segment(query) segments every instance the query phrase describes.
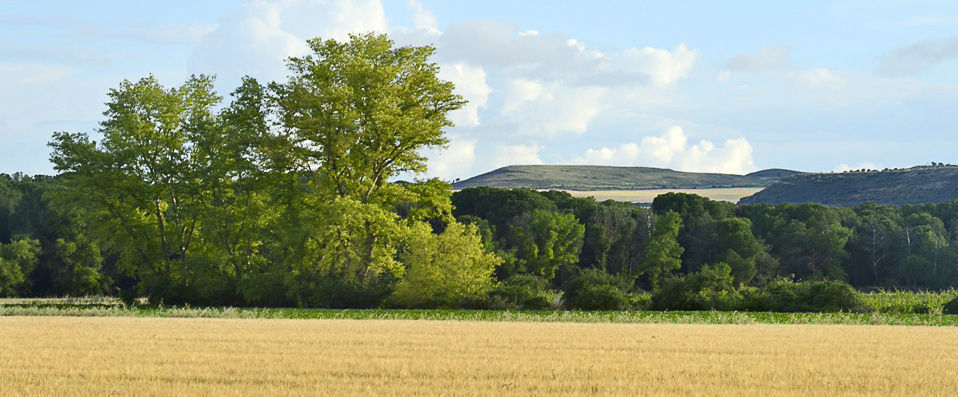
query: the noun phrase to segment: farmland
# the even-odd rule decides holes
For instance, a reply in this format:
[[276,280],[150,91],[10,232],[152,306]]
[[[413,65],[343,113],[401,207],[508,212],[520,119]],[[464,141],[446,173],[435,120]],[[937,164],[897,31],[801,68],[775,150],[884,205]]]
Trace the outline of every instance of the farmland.
[[7,317],[0,320],[0,357],[6,369],[0,373],[0,394],[93,395],[124,393],[134,390],[143,394],[426,394],[455,393],[478,394],[692,393],[707,390],[714,394],[837,394],[947,394],[958,388],[958,328],[825,325],[746,325],[610,324],[432,321],[288,320],[37,317]]
[[687,189],[655,189],[633,190],[603,190],[581,191],[566,190],[574,197],[594,197],[597,201],[612,200],[636,203],[651,203],[655,197],[667,193],[673,192],[699,195],[717,201],[738,202],[741,198],[753,195],[764,189],[763,187],[737,187],[733,188],[709,188]]

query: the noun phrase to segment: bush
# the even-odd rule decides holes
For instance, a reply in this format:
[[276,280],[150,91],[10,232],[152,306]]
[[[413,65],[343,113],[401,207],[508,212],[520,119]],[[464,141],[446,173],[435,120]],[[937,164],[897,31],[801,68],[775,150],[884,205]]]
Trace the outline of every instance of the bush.
[[837,280],[796,282],[785,279],[780,279],[771,282],[747,300],[749,304],[748,310],[760,310],[782,312],[868,312],[873,310],[865,302],[857,291],[847,283]]
[[944,305],[958,296],[958,291],[953,289],[942,291],[888,291],[880,289],[874,292],[862,293],[860,295],[867,305],[876,311],[882,313],[902,313],[933,314],[942,314]]
[[631,309],[633,301],[637,301],[633,295],[628,293],[635,281],[631,277],[619,275],[612,275],[597,269],[586,269],[576,277],[566,282],[563,287],[565,305],[570,308],[585,310],[616,310]]
[[493,285],[492,273],[503,261],[492,253],[486,251],[476,226],[450,222],[441,233],[435,234],[429,224],[424,222],[417,222],[406,228],[403,238],[403,247],[397,259],[405,266],[405,271],[395,288],[390,300],[395,306],[415,308],[455,308],[480,306]]
[[741,308],[743,304],[743,297],[733,285],[734,278],[731,274],[731,267],[723,262],[711,265],[707,265],[695,273],[666,280],[652,295],[652,307],[658,310],[736,310]]
[[956,298],[950,301],[943,306],[943,313],[946,314],[958,314],[958,297],[956,297]]
[[519,274],[510,277],[497,285],[489,292],[489,307],[497,309],[524,310],[538,310],[555,308],[558,294],[548,287],[548,281],[535,275]]
[[570,305],[578,309],[585,310],[623,310],[628,308],[629,299],[623,291],[615,286],[610,284],[596,284],[585,286],[582,290],[578,291],[574,301],[569,301]]
[[333,309],[372,308],[380,306],[390,291],[383,282],[378,282],[371,285],[363,285],[357,281],[334,277],[319,277],[314,279],[309,290],[305,291],[297,297],[300,304],[306,307],[331,308]]

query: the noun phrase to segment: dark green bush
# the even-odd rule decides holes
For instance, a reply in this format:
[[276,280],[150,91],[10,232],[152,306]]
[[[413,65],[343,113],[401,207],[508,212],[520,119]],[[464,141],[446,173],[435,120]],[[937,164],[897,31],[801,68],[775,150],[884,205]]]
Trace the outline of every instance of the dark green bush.
[[510,277],[495,286],[489,293],[489,307],[497,309],[524,310],[539,310],[552,308],[554,304],[556,293],[549,288],[548,281],[540,277],[528,274],[518,274]]
[[586,286],[577,293],[574,300],[567,302],[571,306],[581,310],[623,310],[628,308],[630,301],[626,294],[622,290],[611,284],[595,284]]
[[577,276],[566,282],[563,287],[564,293],[563,297],[566,307],[584,310],[615,310],[630,309],[634,298],[629,292],[635,282],[631,277],[619,275],[612,275],[597,269],[586,269]]
[[867,312],[872,310],[864,301],[856,290],[848,284],[837,280],[796,282],[785,279],[779,279],[769,283],[763,288],[747,299],[749,310],[757,310],[783,312]]
[[737,310],[742,307],[743,297],[734,286],[734,278],[731,274],[731,267],[724,263],[703,266],[698,272],[683,276],[674,277],[665,281],[652,295],[652,305],[654,309],[661,310]]
[[956,298],[946,303],[943,307],[943,313],[946,314],[958,314],[958,297],[956,297]]
[[344,309],[351,308],[372,308],[381,306],[390,291],[384,283],[373,283],[369,285],[363,285],[358,282],[336,277],[318,277],[310,283],[310,287],[297,294],[296,299],[303,307]]

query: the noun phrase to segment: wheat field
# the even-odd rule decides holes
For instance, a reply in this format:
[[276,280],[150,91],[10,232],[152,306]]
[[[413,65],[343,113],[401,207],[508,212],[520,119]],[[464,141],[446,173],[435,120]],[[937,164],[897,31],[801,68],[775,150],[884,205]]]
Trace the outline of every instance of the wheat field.
[[659,189],[637,190],[614,190],[582,191],[564,190],[575,197],[592,197],[599,201],[609,200],[622,201],[636,203],[650,203],[659,195],[671,192],[694,194],[706,197],[712,200],[721,201],[737,202],[743,197],[752,195],[764,189],[763,187],[748,187],[744,188],[711,188],[689,189]]
[[568,394],[681,394],[718,395],[813,394],[871,394],[946,395],[958,390],[958,327],[799,325],[608,324],[375,320],[280,320],[46,317],[0,317],[0,395],[255,395],[376,394],[380,395],[437,394],[493,395]]

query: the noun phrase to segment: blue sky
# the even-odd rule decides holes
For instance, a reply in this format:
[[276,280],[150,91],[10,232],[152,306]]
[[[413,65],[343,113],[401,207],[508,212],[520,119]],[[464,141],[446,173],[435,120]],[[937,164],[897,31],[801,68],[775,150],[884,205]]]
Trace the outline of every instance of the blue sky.
[[452,115],[458,126],[447,131],[452,139],[448,149],[430,152],[430,177],[463,178],[507,164],[594,164],[656,166],[681,170],[741,173],[775,167],[815,171],[909,166],[931,162],[958,162],[958,3],[941,1],[753,2],[513,1],[460,2],[420,0],[204,1],[125,2],[117,1],[0,1],[0,172],[52,173],[46,143],[54,131],[96,132],[108,90],[124,80],[153,74],[172,87],[192,73],[216,73],[220,92],[226,95],[245,73],[266,81],[284,78],[283,58],[304,53],[304,39],[318,36],[342,39],[349,33],[373,30],[389,33],[399,44],[434,44],[444,77],[454,82],[471,104]]

